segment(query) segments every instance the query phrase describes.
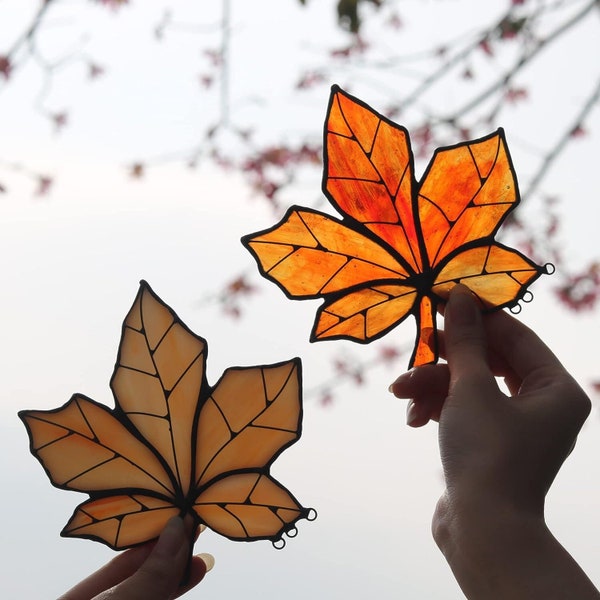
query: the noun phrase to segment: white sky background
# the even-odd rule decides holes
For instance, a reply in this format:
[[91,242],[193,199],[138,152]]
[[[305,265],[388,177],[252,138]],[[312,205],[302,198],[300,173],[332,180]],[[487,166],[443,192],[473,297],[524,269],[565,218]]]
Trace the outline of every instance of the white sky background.
[[[107,68],[106,76],[88,83],[82,65],[60,71],[45,104],[54,111],[70,107],[70,123],[58,137],[33,107],[40,79],[30,65],[0,92],[0,157],[55,174],[57,181],[50,198],[33,198],[30,184],[0,169],[0,181],[11,182],[11,194],[0,199],[0,312],[2,324],[0,430],[2,487],[0,589],[5,597],[52,598],[112,557],[114,553],[97,542],[59,538],[58,533],[84,495],[52,488],[38,462],[29,454],[27,437],[15,411],[26,408],[55,408],[77,391],[112,406],[109,386],[123,321],[143,277],[195,332],[208,339],[208,376],[211,383],[230,365],[264,364],[302,356],[306,389],[328,377],[327,358],[342,342],[307,344],[317,302],[291,302],[273,285],[264,285],[239,323],[223,318],[217,307],[199,307],[197,300],[240,270],[255,265],[238,241],[241,235],[273,224],[276,218],[235,176],[214,170],[208,163],[193,172],[177,161],[152,168],[144,179],[132,183],[123,167],[134,160],[164,156],[195,144],[201,131],[219,115],[215,92],[204,93],[197,84],[202,49],[216,44],[216,33],[203,37],[173,33],[160,45],[151,35],[167,4],[179,19],[211,24],[219,20],[219,3],[197,3],[155,1],[124,8],[116,14],[83,2],[68,2],[44,39],[48,53],[78,44],[78,31],[88,32],[85,49]],[[267,543],[237,544],[206,531],[195,548],[216,555],[216,567],[189,598],[401,598],[456,599],[463,597],[429,534],[431,514],[442,487],[434,425],[415,431],[404,426],[404,403],[387,394],[387,386],[405,367],[405,359],[394,368],[374,371],[365,387],[340,386],[332,409],[322,409],[311,397],[306,400],[303,438],[277,460],[272,472],[305,505],[319,510],[317,522],[299,522],[299,534],[280,552]],[[291,90],[300,66],[319,65],[322,50],[345,41],[334,25],[334,2],[310,2],[304,10],[294,1],[233,1],[232,97],[241,103],[231,114],[256,121],[264,138],[277,139],[279,132],[309,129],[319,138],[327,104],[326,94],[298,100]],[[600,427],[594,411],[548,499],[548,519],[553,530],[599,586]],[[522,178],[531,173],[531,153],[522,139],[552,140],[555,115],[576,106],[588,92],[585,69],[574,57],[584,49],[597,58],[600,41],[582,29],[572,36],[548,69],[532,73],[539,84],[524,110],[507,111],[503,122],[517,172]],[[598,253],[598,141],[600,122],[597,110],[587,124],[591,135],[578,141],[556,165],[545,187],[565,202],[564,235],[570,259],[582,261]],[[538,330],[584,384],[597,376],[598,315],[568,315],[554,300],[548,277],[534,285],[535,301],[523,310],[522,319]],[[399,35],[399,54],[420,50],[463,30],[460,17],[469,14],[474,27],[505,8],[505,1],[412,1],[397,3],[406,25]],[[0,1],[0,54],[12,40],[26,11],[37,2]],[[381,88],[366,75],[353,78],[352,91],[377,109]],[[319,196],[319,179],[311,176],[289,200],[307,204]],[[391,342],[413,339],[413,322],[391,333]],[[444,102],[461,104],[465,87],[446,91]],[[262,97],[275,107],[271,114],[262,113]],[[343,70],[335,83],[346,84],[351,76]],[[368,351],[348,344],[350,351]]]

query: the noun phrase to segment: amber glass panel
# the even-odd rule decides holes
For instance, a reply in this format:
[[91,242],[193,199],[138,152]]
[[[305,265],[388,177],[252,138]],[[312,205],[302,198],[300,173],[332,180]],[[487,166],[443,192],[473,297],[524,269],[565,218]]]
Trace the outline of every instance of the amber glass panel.
[[[493,235],[507,211],[511,209],[517,198],[516,182],[507,154],[503,135],[497,133],[482,141],[469,143],[445,150],[438,150],[427,171],[419,191],[419,216],[430,264],[434,266],[466,242],[473,242]],[[440,213],[434,220],[429,217],[433,205]],[[440,223],[445,221],[444,226],[440,227]]]
[[324,304],[317,314],[317,319],[313,331],[314,339],[335,338],[344,338],[365,342],[380,335],[384,331],[397,324],[409,314],[413,306],[416,295],[415,290],[409,287],[388,285],[390,286],[376,286],[350,293],[333,302]]
[[203,406],[199,416],[196,453],[196,485],[203,485],[212,479],[227,472],[239,469],[265,467],[281,449],[298,439],[300,425],[299,364],[294,361],[275,366],[227,370],[212,392],[210,398]]
[[436,333],[434,308],[430,298],[426,296],[421,298],[419,305],[418,333],[415,348],[409,367],[420,366],[437,361]]
[[233,475],[220,480],[207,488],[197,499],[194,508],[200,519],[217,532],[235,539],[246,537],[272,539],[277,537],[299,518],[306,515],[306,510],[301,507],[288,491],[270,477],[259,473],[244,473],[237,475]]
[[108,409],[86,398],[76,395],[63,408],[52,411],[25,411],[20,414],[29,429],[32,450],[49,474],[53,483],[59,486],[80,491],[93,490],[98,491],[109,490],[121,487],[139,487],[165,494],[174,493],[168,476],[152,451],[128,431],[113,415]]
[[189,487],[192,467],[189,442],[204,370],[205,354],[205,342],[193,334],[178,322],[177,316],[147,289],[140,292],[125,321],[122,339],[119,349],[118,360],[111,383],[117,404],[127,415],[145,439],[151,441],[152,445],[167,462],[183,490]]
[[[269,366],[228,369],[213,389],[205,379],[206,342],[187,329],[177,316],[143,281],[136,300],[125,320],[112,385],[117,405],[114,411],[77,394],[61,408],[49,411],[23,411],[19,414],[28,429],[32,450],[56,486],[86,492],[91,498],[76,509],[62,535],[98,540],[118,550],[156,538],[170,516],[191,514],[198,529],[204,519],[192,507],[195,498],[204,499],[219,491],[222,502],[232,503],[231,511],[217,505],[206,509],[206,523],[213,522],[213,513],[226,514],[234,521],[218,530],[231,537],[247,540],[269,538],[276,543],[293,522],[308,515],[287,490],[268,476],[269,466],[284,449],[299,438],[301,427],[301,366],[299,358]],[[232,523],[239,523],[238,511],[245,521],[236,531]]]
[[[334,85],[331,94],[324,136],[323,190],[334,208],[344,216],[342,222],[317,212],[294,206],[282,221],[270,229],[243,237],[243,242],[258,261],[262,274],[276,282],[290,298],[324,298],[311,333],[311,341],[341,338],[367,343],[383,335],[410,314],[415,316],[419,329],[413,360],[417,364],[437,361],[435,304],[446,298],[451,287],[460,280],[481,296],[488,309],[515,304],[544,269],[525,259],[526,267],[515,263],[518,253],[498,252],[494,236],[507,214],[519,201],[516,179],[502,129],[486,137],[437,150],[420,184],[413,178],[413,157],[406,131]],[[386,285],[403,289],[402,293],[385,294]]]
[[326,215],[306,210],[291,209],[279,225],[247,240],[247,244],[261,266],[265,275],[275,281],[292,297],[312,297],[345,289],[370,281],[386,279],[401,279],[407,276],[407,269],[376,242]]
[[158,536],[168,520],[179,513],[179,509],[171,504],[156,498],[137,494],[133,495],[114,496],[86,502],[79,506],[75,513],[63,530],[61,534],[71,537],[88,537],[98,538],[114,549],[120,550],[141,543]]
[[417,268],[419,252],[411,194],[412,174],[412,156],[408,143],[408,137],[405,129],[384,119],[370,108],[338,88],[333,89],[326,129],[326,145],[324,187],[336,207],[343,213],[364,224],[393,247],[412,267]]
[[450,260],[440,272],[433,286],[433,292],[442,297],[446,297],[452,286],[459,282],[468,286],[480,299],[487,308],[510,305],[520,298],[526,286],[537,278],[543,270],[537,265],[515,250],[495,245],[491,245],[466,250]]

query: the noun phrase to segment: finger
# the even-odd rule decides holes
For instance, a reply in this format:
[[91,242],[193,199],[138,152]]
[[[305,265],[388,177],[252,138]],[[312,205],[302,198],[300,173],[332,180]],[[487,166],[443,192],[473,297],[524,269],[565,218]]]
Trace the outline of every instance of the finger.
[[390,385],[389,389],[397,398],[405,398],[418,399],[425,396],[437,396],[444,397],[448,394],[449,376],[448,366],[444,364],[437,364],[435,365],[425,365],[420,367],[416,367],[401,375]]
[[178,588],[188,560],[189,542],[186,537],[184,524],[182,519],[177,516],[169,520],[152,551],[146,560],[134,574],[113,589],[110,596],[110,600],[166,600],[172,597]]
[[135,573],[147,558],[152,551],[155,542],[151,542],[126,551],[118,555],[102,567],[75,586],[58,599],[61,600],[88,600],[95,597],[100,593],[115,586]]
[[540,338],[528,327],[504,311],[488,315],[486,319],[486,326],[490,347],[499,358],[522,380],[535,371],[541,368],[563,368],[559,360]]
[[173,598],[178,598],[194,587],[204,578],[205,574],[213,568],[215,561],[213,556],[209,554],[201,554],[193,557],[192,558],[191,566],[187,583],[179,588]]
[[389,387],[389,391],[399,398],[408,398],[412,400],[407,404],[406,421],[410,427],[422,427],[431,420],[438,421],[441,408],[448,393],[450,375],[447,364],[439,364],[435,365],[426,365],[414,368],[398,377]]
[[[507,364],[506,359],[498,355],[493,348],[490,348],[488,342],[488,365],[494,376],[503,378],[512,396],[517,394],[521,386],[522,380],[514,371],[511,366]],[[445,334],[443,330],[438,330],[438,340],[439,356],[444,359],[448,359],[445,349]],[[484,327],[486,327],[488,316],[484,314],[483,319]]]
[[436,396],[434,397],[423,397],[417,400],[410,400],[407,406],[406,420],[408,425],[415,428],[424,426],[431,420],[439,422],[441,412],[445,401],[445,397]]
[[[57,600],[88,600],[126,580],[134,574],[147,559],[156,544],[156,539],[140,546],[124,551],[71,589]],[[211,569],[215,559],[210,555],[201,555],[193,558],[192,568],[189,584],[185,587],[184,591],[191,589],[201,580],[206,572]],[[194,541],[206,529],[206,525],[199,525],[194,532]],[[184,594],[183,590],[178,595]]]
[[484,381],[493,381],[493,375],[487,361],[487,341],[481,313],[473,295],[465,285],[457,284],[450,292],[445,311],[445,350],[451,375],[452,382],[460,379],[477,377],[477,383]]

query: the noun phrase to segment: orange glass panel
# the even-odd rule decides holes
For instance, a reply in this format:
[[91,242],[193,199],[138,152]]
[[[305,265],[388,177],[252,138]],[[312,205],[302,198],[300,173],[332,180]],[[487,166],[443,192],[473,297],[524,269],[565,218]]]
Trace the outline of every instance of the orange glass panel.
[[373,182],[381,182],[381,178],[379,174],[363,149],[355,140],[335,135],[328,136],[327,145],[328,155],[332,157],[329,163],[328,174],[330,178],[339,178],[346,179],[351,178]]
[[[278,226],[247,239],[247,246],[252,251],[263,270],[265,276],[275,281],[291,297],[312,297],[345,289],[370,281],[386,279],[401,279],[407,276],[408,269],[377,243],[326,215],[292,208]],[[274,255],[282,256],[278,262],[272,260]]]
[[463,251],[448,262],[441,270],[432,288],[434,293],[444,299],[453,285],[460,282],[469,287],[480,299],[487,308],[492,308],[512,305],[522,296],[527,286],[540,276],[540,267],[515,250],[494,244],[490,246],[478,247]]
[[[383,118],[368,107],[338,88],[333,88],[326,127],[324,180],[323,186],[334,206],[344,214],[374,230],[383,229],[383,237],[412,267],[417,268],[414,258],[420,254],[418,243],[411,195],[412,177],[412,156],[408,142],[408,135],[405,129]],[[396,238],[392,235],[385,235],[385,223],[403,229],[400,244],[396,245]]]
[[[364,105],[356,101],[347,94],[333,92],[331,103],[339,103],[340,111],[347,127],[360,145],[365,153],[370,153],[373,147],[375,135],[380,125],[380,116]],[[334,133],[333,124],[327,123],[327,129]]]
[[438,264],[463,245],[485,237],[491,234],[506,212],[506,205],[487,205],[481,206],[470,207],[464,210],[460,217],[452,226],[447,233],[437,252],[434,264]]
[[[421,197],[441,211],[449,224],[441,236],[436,220],[430,222],[427,213],[419,215],[430,264],[434,266],[466,242],[474,242],[494,234],[505,215],[517,200],[516,182],[506,150],[503,136],[500,131],[478,142],[471,142],[447,149],[437,151],[424,177],[419,193]],[[421,202],[420,207],[427,207]]]
[[327,181],[327,189],[341,210],[361,223],[368,224],[379,223],[398,224],[399,217],[393,202],[393,197],[381,181],[372,181],[345,177],[335,178],[330,176]]
[[416,296],[415,290],[409,287],[389,285],[391,286],[376,286],[350,293],[335,301],[324,304],[318,312],[312,336],[314,339],[337,338],[351,339],[355,341],[366,342],[376,337],[405,318],[411,312]]
[[437,359],[438,354],[437,347],[436,331],[434,323],[434,308],[431,299],[426,296],[421,298],[419,305],[418,336],[413,355],[409,364],[409,368],[434,363]]
[[[420,183],[413,178],[414,159],[406,130],[387,119],[361,101],[333,85],[324,132],[323,191],[332,205],[342,216],[341,222],[325,214],[294,206],[276,226],[241,239],[257,260],[262,274],[279,285],[290,298],[323,298],[311,335],[311,341],[344,338],[365,344],[382,336],[412,313],[419,329],[411,364],[423,364],[437,361],[435,305],[446,298],[451,287],[460,281],[477,292],[489,310],[515,305],[532,282],[547,270],[510,251],[499,252],[494,237],[505,217],[520,202],[516,179],[502,128],[485,137],[437,150]],[[403,290],[386,294],[386,286]]]

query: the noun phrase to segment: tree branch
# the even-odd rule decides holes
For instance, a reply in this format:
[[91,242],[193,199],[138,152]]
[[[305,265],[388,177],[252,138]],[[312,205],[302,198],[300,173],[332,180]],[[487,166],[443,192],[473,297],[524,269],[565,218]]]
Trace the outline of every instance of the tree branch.
[[506,85],[522,68],[533,60],[543,49],[548,47],[562,35],[568,31],[587,16],[592,10],[600,5],[599,0],[593,0],[584,7],[584,9],[562,24],[544,39],[539,41],[530,51],[523,54],[508,72],[497,80],[485,90],[457,110],[451,115],[444,118],[440,118],[440,122],[455,123],[459,117],[469,112],[479,105],[497,91]]
[[583,122],[594,106],[600,99],[600,76],[599,76],[594,89],[583,105],[580,111],[572,123],[564,132],[552,149],[546,154],[539,168],[531,180],[524,193],[521,194],[523,200],[529,197],[534,193],[552,165],[557,158],[562,152],[573,137],[573,133]]

